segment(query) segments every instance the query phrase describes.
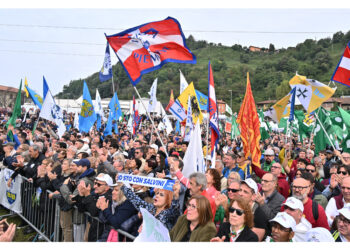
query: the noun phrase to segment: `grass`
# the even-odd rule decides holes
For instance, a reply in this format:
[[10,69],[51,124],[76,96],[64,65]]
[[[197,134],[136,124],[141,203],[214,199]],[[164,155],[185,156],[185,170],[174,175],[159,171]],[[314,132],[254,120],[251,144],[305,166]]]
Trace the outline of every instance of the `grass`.
[[[28,234],[24,234],[24,230],[28,227],[28,225],[18,228],[19,225],[24,225],[25,223],[19,216],[15,215],[12,215],[8,217],[3,217],[8,219],[7,220],[8,224],[13,223],[17,225],[15,236],[13,240],[13,242],[32,242],[36,235],[36,232],[35,232]],[[6,215],[10,214],[10,211],[2,207],[0,209],[0,217],[4,215]]]

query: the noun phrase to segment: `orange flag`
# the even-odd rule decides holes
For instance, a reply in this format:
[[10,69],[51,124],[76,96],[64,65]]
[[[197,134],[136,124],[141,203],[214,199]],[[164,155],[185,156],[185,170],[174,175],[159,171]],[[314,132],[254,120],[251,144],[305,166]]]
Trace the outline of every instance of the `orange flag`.
[[260,124],[258,115],[255,104],[254,98],[251,90],[251,86],[249,78],[249,73],[247,73],[247,84],[245,96],[240,109],[237,119],[237,123],[239,126],[241,133],[241,138],[243,142],[243,148],[246,158],[250,156],[253,164],[260,167],[260,163],[261,153],[259,143],[261,137],[260,132]]
[[175,102],[173,93],[173,89],[171,89],[171,93],[169,103],[166,108],[166,109],[164,110],[169,111],[170,108],[173,104]]

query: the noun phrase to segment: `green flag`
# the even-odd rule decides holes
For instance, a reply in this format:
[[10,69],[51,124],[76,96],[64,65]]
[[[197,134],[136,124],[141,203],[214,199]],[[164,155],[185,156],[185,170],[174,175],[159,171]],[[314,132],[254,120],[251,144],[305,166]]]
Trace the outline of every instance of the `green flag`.
[[[19,90],[17,94],[17,95],[14,107],[11,118],[9,120],[6,124],[6,128],[8,128],[9,124],[13,125],[14,127],[16,124],[16,119],[21,116],[21,93],[22,81],[21,79]],[[9,130],[8,135],[11,141],[13,141],[13,135],[11,131],[10,132]]]
[[232,116],[232,120],[231,133],[231,139],[233,139],[240,135],[240,130],[239,132],[238,124],[236,122],[236,118],[233,114]]
[[326,144],[331,145],[330,141],[329,141],[327,136],[321,126],[320,121],[330,137],[331,140],[333,140],[332,135],[328,132],[332,132],[332,123],[330,119],[330,115],[328,111],[321,107],[321,109],[318,113],[318,118],[320,118],[316,120],[316,123],[314,131],[314,135],[315,135],[313,140],[315,144],[315,154],[317,155],[319,151],[324,150],[327,146],[328,145]]
[[264,114],[262,110],[258,110],[258,114],[260,123],[260,128],[261,140],[263,140],[264,142],[264,140],[269,138],[270,136],[271,129],[270,128],[267,122],[264,121]]
[[290,117],[284,117],[283,119],[282,117],[278,125],[278,128],[282,128],[284,129],[283,132],[285,135],[287,132],[287,122],[289,118]]
[[342,140],[347,134],[346,129],[346,125],[345,127],[344,121],[340,113],[341,112],[331,111],[330,112],[330,118],[332,123],[332,127],[334,132],[339,140]]

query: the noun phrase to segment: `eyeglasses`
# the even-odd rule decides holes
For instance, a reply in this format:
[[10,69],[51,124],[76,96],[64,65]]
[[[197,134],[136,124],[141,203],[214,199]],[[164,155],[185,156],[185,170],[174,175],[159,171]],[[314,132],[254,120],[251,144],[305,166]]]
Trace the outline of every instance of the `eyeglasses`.
[[103,183],[99,183],[95,181],[94,184],[95,185],[98,187],[105,185],[107,185]]
[[193,204],[189,203],[187,207],[187,209],[195,209],[193,210],[197,209],[197,206]]
[[271,225],[271,227],[280,231],[286,232],[290,232],[291,230],[290,228],[286,228],[282,226],[278,223],[276,222],[272,222]]
[[337,174],[347,175],[347,172],[345,171],[338,171]]
[[262,183],[268,183],[274,181],[272,180],[266,180],[262,179],[261,182]]
[[241,189],[235,189],[227,188],[227,192],[231,192],[235,193],[241,191]]
[[292,188],[296,190],[301,190],[311,187],[309,186],[294,186],[293,184]]
[[339,215],[338,218],[338,224],[340,221],[343,222],[346,226],[350,225],[350,220],[346,218],[342,215]]
[[242,216],[244,213],[244,211],[240,209],[235,209],[237,208],[230,207],[229,210],[230,214],[231,213],[237,212],[235,213],[239,216]]
[[281,167],[274,165],[272,165],[271,168],[276,168],[280,169]]
[[311,169],[306,169],[306,171],[310,173],[314,173],[316,171]]

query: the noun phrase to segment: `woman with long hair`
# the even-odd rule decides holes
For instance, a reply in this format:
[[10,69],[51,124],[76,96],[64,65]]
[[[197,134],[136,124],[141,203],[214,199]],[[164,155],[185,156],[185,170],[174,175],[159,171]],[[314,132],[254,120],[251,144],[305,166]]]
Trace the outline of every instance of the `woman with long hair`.
[[209,242],[216,234],[216,229],[215,225],[212,220],[213,216],[210,204],[207,198],[201,195],[191,197],[188,203],[187,210],[187,214],[180,216],[177,222],[173,228],[170,232],[170,237],[172,242]]

